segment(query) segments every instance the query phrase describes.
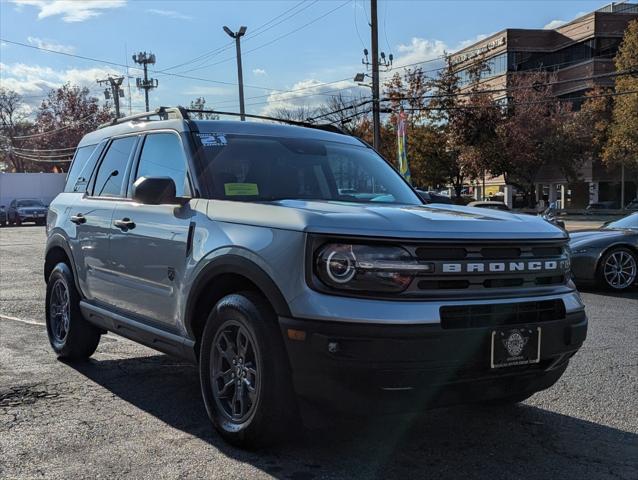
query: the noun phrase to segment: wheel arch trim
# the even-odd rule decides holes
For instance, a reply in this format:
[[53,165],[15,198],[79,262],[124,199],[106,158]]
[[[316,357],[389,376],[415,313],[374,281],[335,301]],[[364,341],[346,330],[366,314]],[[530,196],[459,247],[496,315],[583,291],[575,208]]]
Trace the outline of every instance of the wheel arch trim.
[[61,248],[65,253],[69,261],[71,270],[76,288],[82,298],[85,298],[78,281],[78,277],[74,257],[67,238],[64,234],[59,231],[53,231],[48,238],[45,251],[45,261],[43,267],[43,272],[45,283],[49,281],[46,275],[47,258],[51,250],[55,248]]
[[193,327],[195,312],[198,300],[206,287],[215,277],[225,274],[239,275],[255,285],[261,291],[272,306],[276,314],[280,316],[291,316],[290,310],[287,301],[279,288],[265,270],[253,261],[235,253],[231,253],[216,257],[210,260],[201,268],[192,284],[185,307],[184,326],[189,336],[194,339],[195,335]]

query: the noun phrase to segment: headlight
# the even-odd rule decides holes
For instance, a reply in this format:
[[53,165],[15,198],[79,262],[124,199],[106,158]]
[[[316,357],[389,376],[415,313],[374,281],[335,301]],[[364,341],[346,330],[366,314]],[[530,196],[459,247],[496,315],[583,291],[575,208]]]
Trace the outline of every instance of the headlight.
[[416,274],[430,273],[434,270],[432,264],[421,263],[414,259],[406,249],[394,246],[376,246],[352,244],[331,243],[323,246],[315,253],[314,264],[315,274],[326,286],[337,289],[353,291],[384,292],[401,292],[407,288]]

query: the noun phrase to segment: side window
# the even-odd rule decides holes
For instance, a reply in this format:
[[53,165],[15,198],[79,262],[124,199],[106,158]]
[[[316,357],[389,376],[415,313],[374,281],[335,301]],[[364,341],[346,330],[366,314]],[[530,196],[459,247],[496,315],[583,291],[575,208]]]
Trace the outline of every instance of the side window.
[[102,149],[101,146],[96,149],[96,145],[82,147],[77,149],[70,169],[67,175],[64,191],[68,193],[79,192],[85,192],[87,185],[100,153]]
[[147,135],[142,150],[135,178],[144,177],[169,177],[173,179],[175,183],[177,196],[191,196],[187,173],[186,158],[180,139],[177,135],[170,133],[158,133]]
[[128,161],[132,150],[137,140],[136,136],[130,136],[116,139],[112,141],[105,156],[99,167],[93,187],[93,196],[117,197],[122,195],[122,187]]

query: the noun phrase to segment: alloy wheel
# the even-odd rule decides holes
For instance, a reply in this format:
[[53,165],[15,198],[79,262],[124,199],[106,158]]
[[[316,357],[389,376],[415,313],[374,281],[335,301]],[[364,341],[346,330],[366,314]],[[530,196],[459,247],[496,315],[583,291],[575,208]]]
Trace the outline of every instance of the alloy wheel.
[[67,286],[62,279],[57,279],[51,290],[49,318],[51,327],[51,331],[56,341],[63,343],[68,335],[70,318],[70,307],[69,294]]
[[637,271],[636,259],[629,252],[622,250],[618,250],[609,255],[604,265],[603,273],[605,280],[610,287],[618,290],[627,288],[633,284],[636,279]]
[[213,351],[211,355],[211,382],[215,401],[219,410],[227,420],[237,424],[246,421],[254,411],[257,404],[260,386],[260,367],[254,339],[245,327],[237,321],[229,320],[222,325],[217,332],[213,344]]

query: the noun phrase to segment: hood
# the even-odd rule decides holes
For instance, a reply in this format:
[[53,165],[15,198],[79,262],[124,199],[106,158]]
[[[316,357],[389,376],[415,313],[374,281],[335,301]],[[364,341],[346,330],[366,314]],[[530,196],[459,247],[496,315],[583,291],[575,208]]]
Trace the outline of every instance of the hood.
[[208,215],[215,220],[324,234],[373,236],[398,238],[503,239],[567,239],[565,232],[537,216],[517,214],[495,210],[440,204],[420,205],[362,204],[328,201],[285,200],[274,202],[255,203],[209,200]]
[[591,229],[585,230],[571,232],[569,236],[570,238],[569,244],[573,247],[577,246],[580,247],[593,242],[610,240],[610,239],[622,237],[630,232],[620,229],[617,230],[613,229]]

